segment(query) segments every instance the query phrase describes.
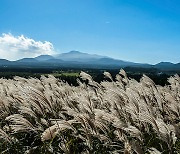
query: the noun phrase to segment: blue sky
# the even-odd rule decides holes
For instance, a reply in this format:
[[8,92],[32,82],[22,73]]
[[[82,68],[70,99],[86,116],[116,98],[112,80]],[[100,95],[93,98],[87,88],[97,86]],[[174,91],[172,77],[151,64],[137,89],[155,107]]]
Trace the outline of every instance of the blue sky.
[[[0,0],[0,27],[1,41],[6,40],[3,34],[11,34],[11,36],[17,38],[23,35],[25,39],[32,39],[37,42],[40,41],[42,42],[47,41],[51,43],[53,47],[53,51],[61,53],[76,50],[83,52],[92,53],[109,56],[114,58],[136,62],[151,63],[153,64],[162,61],[170,61],[175,63],[180,62],[180,0]],[[9,53],[4,52],[15,52],[8,46],[8,42],[5,43],[2,48],[0,44],[0,58],[8,58]],[[35,48],[42,46],[38,44]],[[16,44],[16,47],[23,44]],[[52,52],[44,52],[48,54]],[[39,51],[35,53],[41,53]]]

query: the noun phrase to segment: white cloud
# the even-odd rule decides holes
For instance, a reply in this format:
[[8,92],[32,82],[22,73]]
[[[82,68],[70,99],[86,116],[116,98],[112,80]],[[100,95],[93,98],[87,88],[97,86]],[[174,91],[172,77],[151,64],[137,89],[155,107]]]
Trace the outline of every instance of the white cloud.
[[35,57],[40,55],[49,54],[47,55],[55,54],[53,44],[47,41],[42,42],[40,41],[36,41],[32,39],[26,37],[22,35],[18,36],[13,36],[13,35],[9,33],[10,34],[2,34],[2,36],[0,38],[0,58],[11,60],[15,60],[23,58],[30,58]]

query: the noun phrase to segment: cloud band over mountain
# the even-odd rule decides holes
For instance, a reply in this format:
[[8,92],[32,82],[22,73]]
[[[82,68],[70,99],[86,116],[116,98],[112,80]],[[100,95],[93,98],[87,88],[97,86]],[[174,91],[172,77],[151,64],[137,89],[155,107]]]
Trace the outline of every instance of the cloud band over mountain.
[[36,41],[23,35],[18,36],[14,36],[10,33],[6,34],[4,32],[0,38],[0,58],[11,60],[16,60],[22,58],[29,57],[27,58],[35,57],[40,55],[44,55],[49,54],[47,55],[55,54],[54,48],[52,43],[47,41],[41,42],[43,41]]

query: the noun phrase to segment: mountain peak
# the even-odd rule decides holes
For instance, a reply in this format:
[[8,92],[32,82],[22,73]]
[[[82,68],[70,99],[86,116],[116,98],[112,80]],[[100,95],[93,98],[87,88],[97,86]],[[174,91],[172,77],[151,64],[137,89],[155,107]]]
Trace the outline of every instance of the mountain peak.
[[66,53],[62,53],[56,56],[56,59],[60,59],[64,61],[70,61],[83,62],[92,61],[103,58],[105,57],[103,56],[92,54],[86,53],[74,50]]
[[73,50],[68,53],[75,54],[81,54],[81,52],[79,51]]
[[157,64],[155,65],[175,65],[173,63],[169,62],[161,62]]
[[39,61],[34,58],[24,58],[16,61],[19,62],[28,62],[29,63],[33,62],[37,62]]
[[54,59],[54,57],[50,55],[41,55],[34,58],[39,61],[43,61],[51,59]]

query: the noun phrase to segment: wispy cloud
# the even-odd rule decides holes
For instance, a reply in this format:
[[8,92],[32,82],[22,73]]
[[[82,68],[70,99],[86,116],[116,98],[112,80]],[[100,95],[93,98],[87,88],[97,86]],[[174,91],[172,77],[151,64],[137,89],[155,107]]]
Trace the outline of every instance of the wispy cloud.
[[43,41],[36,41],[23,35],[18,36],[14,36],[10,33],[6,34],[4,32],[0,38],[0,58],[2,58],[10,60],[15,60],[23,58],[28,57],[28,58],[33,57],[44,54],[50,54],[48,55],[55,54],[54,48],[52,43],[47,41],[41,42]]

